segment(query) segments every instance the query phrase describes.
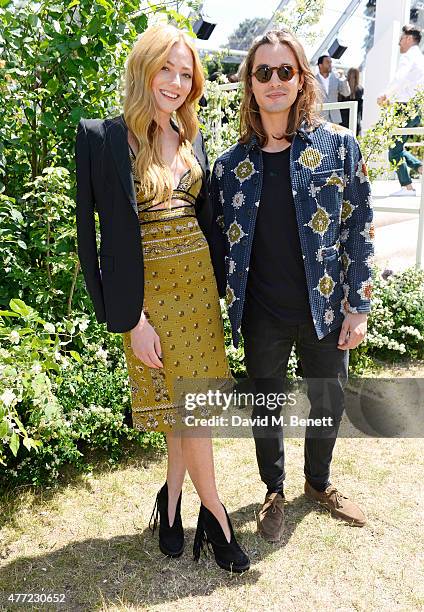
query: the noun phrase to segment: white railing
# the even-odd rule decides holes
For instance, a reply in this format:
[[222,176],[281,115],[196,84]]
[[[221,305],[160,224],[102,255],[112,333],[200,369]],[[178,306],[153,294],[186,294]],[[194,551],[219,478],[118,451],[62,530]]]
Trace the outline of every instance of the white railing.
[[[411,207],[406,205],[393,207],[394,206],[387,206],[373,205],[373,210],[380,212],[390,212],[415,214],[419,214],[418,225],[418,234],[416,252],[416,268],[422,268],[424,261],[424,171],[421,178],[421,195],[419,207]],[[409,127],[407,128],[398,128],[394,130],[394,133],[398,135],[409,135],[424,136],[424,127]],[[416,146],[424,146],[424,142],[417,142]]]
[[319,110],[342,109],[349,109],[349,128],[356,136],[357,123],[357,119],[358,101],[353,101],[339,102],[329,103],[325,103],[318,106]]

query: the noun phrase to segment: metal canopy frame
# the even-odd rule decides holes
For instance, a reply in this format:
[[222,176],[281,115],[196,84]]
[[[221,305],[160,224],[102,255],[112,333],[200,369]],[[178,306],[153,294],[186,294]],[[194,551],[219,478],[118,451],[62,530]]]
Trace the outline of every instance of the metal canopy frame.
[[344,11],[332,28],[320,45],[313,55],[310,61],[312,65],[316,64],[319,57],[327,52],[330,46],[340,30],[346,22],[350,19],[357,9],[360,4],[361,4],[362,0],[352,0],[348,6]]

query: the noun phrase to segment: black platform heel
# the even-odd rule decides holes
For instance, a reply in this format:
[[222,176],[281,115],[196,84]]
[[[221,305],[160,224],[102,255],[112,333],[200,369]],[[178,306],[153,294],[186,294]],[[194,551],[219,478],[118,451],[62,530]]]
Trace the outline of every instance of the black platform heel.
[[154,534],[159,522],[159,547],[162,553],[170,557],[177,558],[183,553],[184,547],[184,532],[181,517],[181,492],[177,503],[174,521],[171,528],[169,524],[168,513],[168,489],[166,481],[156,496],[156,501],[149,523],[149,527]]
[[206,544],[208,549],[212,548],[215,558],[216,563],[223,569],[238,573],[248,570],[250,566],[250,562],[249,558],[240,547],[236,540],[231,522],[225,507],[224,509],[229,525],[231,536],[230,542],[228,542],[219,522],[213,514],[201,503],[193,549],[194,560],[199,561],[201,550],[203,550]]

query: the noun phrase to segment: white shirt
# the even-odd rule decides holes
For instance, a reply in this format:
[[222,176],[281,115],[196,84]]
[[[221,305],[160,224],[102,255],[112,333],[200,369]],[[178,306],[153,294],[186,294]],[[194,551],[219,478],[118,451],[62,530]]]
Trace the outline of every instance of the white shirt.
[[400,55],[398,66],[395,75],[383,93],[386,95],[390,102],[398,101],[399,102],[408,102],[415,94],[418,88],[424,88],[424,55],[420,50],[418,45],[413,45],[408,51]]
[[328,95],[329,89],[329,85],[330,75],[329,75],[326,77],[324,77],[318,70],[318,76],[319,76],[324,87],[327,95]]

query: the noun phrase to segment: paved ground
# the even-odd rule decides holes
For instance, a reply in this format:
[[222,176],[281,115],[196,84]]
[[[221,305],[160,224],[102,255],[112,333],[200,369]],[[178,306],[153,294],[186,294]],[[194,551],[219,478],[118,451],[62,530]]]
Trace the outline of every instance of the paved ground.
[[402,207],[415,208],[417,212],[415,214],[398,212],[381,212],[375,211],[375,223],[376,229],[375,246],[376,250],[375,263],[383,269],[388,268],[394,271],[400,271],[415,264],[417,238],[418,234],[418,215],[421,193],[421,181],[414,179],[413,183],[417,193],[416,197],[390,197],[390,193],[398,190],[400,186],[397,180],[375,181],[372,188],[374,207],[385,206],[396,208]]

